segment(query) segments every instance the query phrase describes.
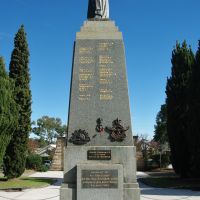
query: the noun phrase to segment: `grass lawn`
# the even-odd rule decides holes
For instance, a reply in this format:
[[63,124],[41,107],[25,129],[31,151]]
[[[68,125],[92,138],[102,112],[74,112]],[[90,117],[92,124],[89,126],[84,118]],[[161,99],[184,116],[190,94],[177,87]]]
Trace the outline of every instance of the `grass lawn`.
[[55,179],[45,178],[37,178],[27,177],[30,175],[36,172],[32,170],[26,170],[23,175],[19,178],[14,179],[10,180],[7,181],[7,179],[3,177],[3,173],[1,171],[0,174],[0,190],[11,189],[15,189],[15,188],[19,189],[36,188],[45,187],[51,185],[55,182]]
[[165,188],[182,189],[191,189],[196,191],[200,191],[200,179],[182,179],[177,176],[176,176],[174,172],[151,172],[147,174],[149,174],[149,177],[143,178],[140,179],[140,181],[147,185],[154,187],[161,188]]
[[10,180],[7,181],[6,178],[0,178],[0,189],[9,189],[20,188],[24,189],[31,188],[36,188],[45,187],[50,185],[54,183],[55,180],[54,179],[38,178],[24,177],[19,178]]

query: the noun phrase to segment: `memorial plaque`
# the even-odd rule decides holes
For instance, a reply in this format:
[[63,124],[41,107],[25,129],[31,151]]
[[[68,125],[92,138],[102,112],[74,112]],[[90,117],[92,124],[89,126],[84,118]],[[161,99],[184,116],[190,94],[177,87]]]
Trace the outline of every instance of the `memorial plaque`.
[[87,153],[87,159],[90,160],[111,160],[111,150],[89,150]]
[[109,189],[118,188],[118,170],[82,170],[82,171],[81,181],[82,189],[97,188],[105,188]]

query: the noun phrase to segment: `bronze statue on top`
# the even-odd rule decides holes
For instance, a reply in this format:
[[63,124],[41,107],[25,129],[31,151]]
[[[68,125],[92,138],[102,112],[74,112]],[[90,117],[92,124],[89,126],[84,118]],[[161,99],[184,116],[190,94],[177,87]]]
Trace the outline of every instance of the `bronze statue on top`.
[[90,19],[95,19],[99,20],[103,19],[106,20],[104,19],[109,19],[109,4],[108,0],[89,0],[88,10],[88,14],[87,18]]

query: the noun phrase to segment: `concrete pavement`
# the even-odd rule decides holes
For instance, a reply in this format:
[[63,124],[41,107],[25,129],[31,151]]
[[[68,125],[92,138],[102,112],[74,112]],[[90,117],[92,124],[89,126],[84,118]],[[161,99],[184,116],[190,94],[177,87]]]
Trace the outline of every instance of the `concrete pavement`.
[[[54,185],[39,189],[28,189],[21,192],[8,192],[0,191],[0,200],[59,200],[59,189],[62,182],[63,172],[58,171],[54,172],[55,171],[48,171],[50,172],[40,173],[36,173],[30,176],[31,177],[55,178],[57,181]],[[141,193],[141,200],[200,200],[200,192],[196,192],[189,190],[166,189],[158,188],[153,188],[140,183]],[[140,172],[136,174],[140,177],[148,176],[147,174]]]
[[[193,191],[189,190],[173,189],[159,188],[153,188],[146,185],[142,183],[138,183],[140,184],[141,192],[141,200],[200,200],[200,192]],[[138,178],[149,176],[146,173],[142,172],[138,172],[137,175]]]

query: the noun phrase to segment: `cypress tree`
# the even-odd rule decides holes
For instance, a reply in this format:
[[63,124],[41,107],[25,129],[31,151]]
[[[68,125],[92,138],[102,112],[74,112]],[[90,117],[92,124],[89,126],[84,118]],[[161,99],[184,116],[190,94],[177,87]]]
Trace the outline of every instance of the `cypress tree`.
[[155,141],[160,143],[161,144],[166,144],[164,143],[168,142],[167,129],[167,108],[166,104],[162,104],[164,105],[161,105],[160,111],[158,113],[156,117],[156,125],[154,127],[155,131],[154,129],[154,139]]
[[190,90],[191,94],[188,96],[192,97],[190,99],[190,125],[189,133],[190,133],[189,143],[190,141],[191,155],[190,167],[191,171],[191,177],[200,177],[200,129],[200,78],[199,80],[200,74],[200,40],[199,42],[199,47],[196,54],[195,61],[196,61],[194,70],[193,71],[191,85]]
[[13,99],[13,86],[12,82],[7,74],[5,69],[5,65],[2,57],[0,57],[0,165],[2,164],[3,158],[5,154],[6,149],[12,137],[12,134],[15,129],[17,125],[17,109],[15,101]]
[[189,177],[190,161],[191,154],[190,151],[190,147],[188,143],[190,136],[188,133],[189,127],[188,121],[189,119],[189,101],[188,97],[191,79],[192,71],[194,64],[194,55],[191,49],[192,48],[188,48],[185,40],[181,46],[178,42],[175,48],[172,53],[172,72],[171,76],[167,81],[167,85],[166,89],[167,99],[166,101],[167,105],[167,130],[170,146],[171,147],[172,163],[176,173],[183,177]]
[[13,136],[9,145],[6,151],[6,155],[4,161],[4,175],[10,178],[14,178],[18,177],[22,175],[25,169],[26,160],[27,152],[27,145],[29,133],[31,130],[31,96],[30,85],[29,62],[29,53],[28,46],[26,38],[26,34],[24,30],[24,26],[22,25],[16,35],[14,41],[14,49],[11,56],[10,71],[9,75],[11,79],[13,79],[15,85],[14,94],[14,98],[19,108],[18,126],[16,130],[14,131]]

